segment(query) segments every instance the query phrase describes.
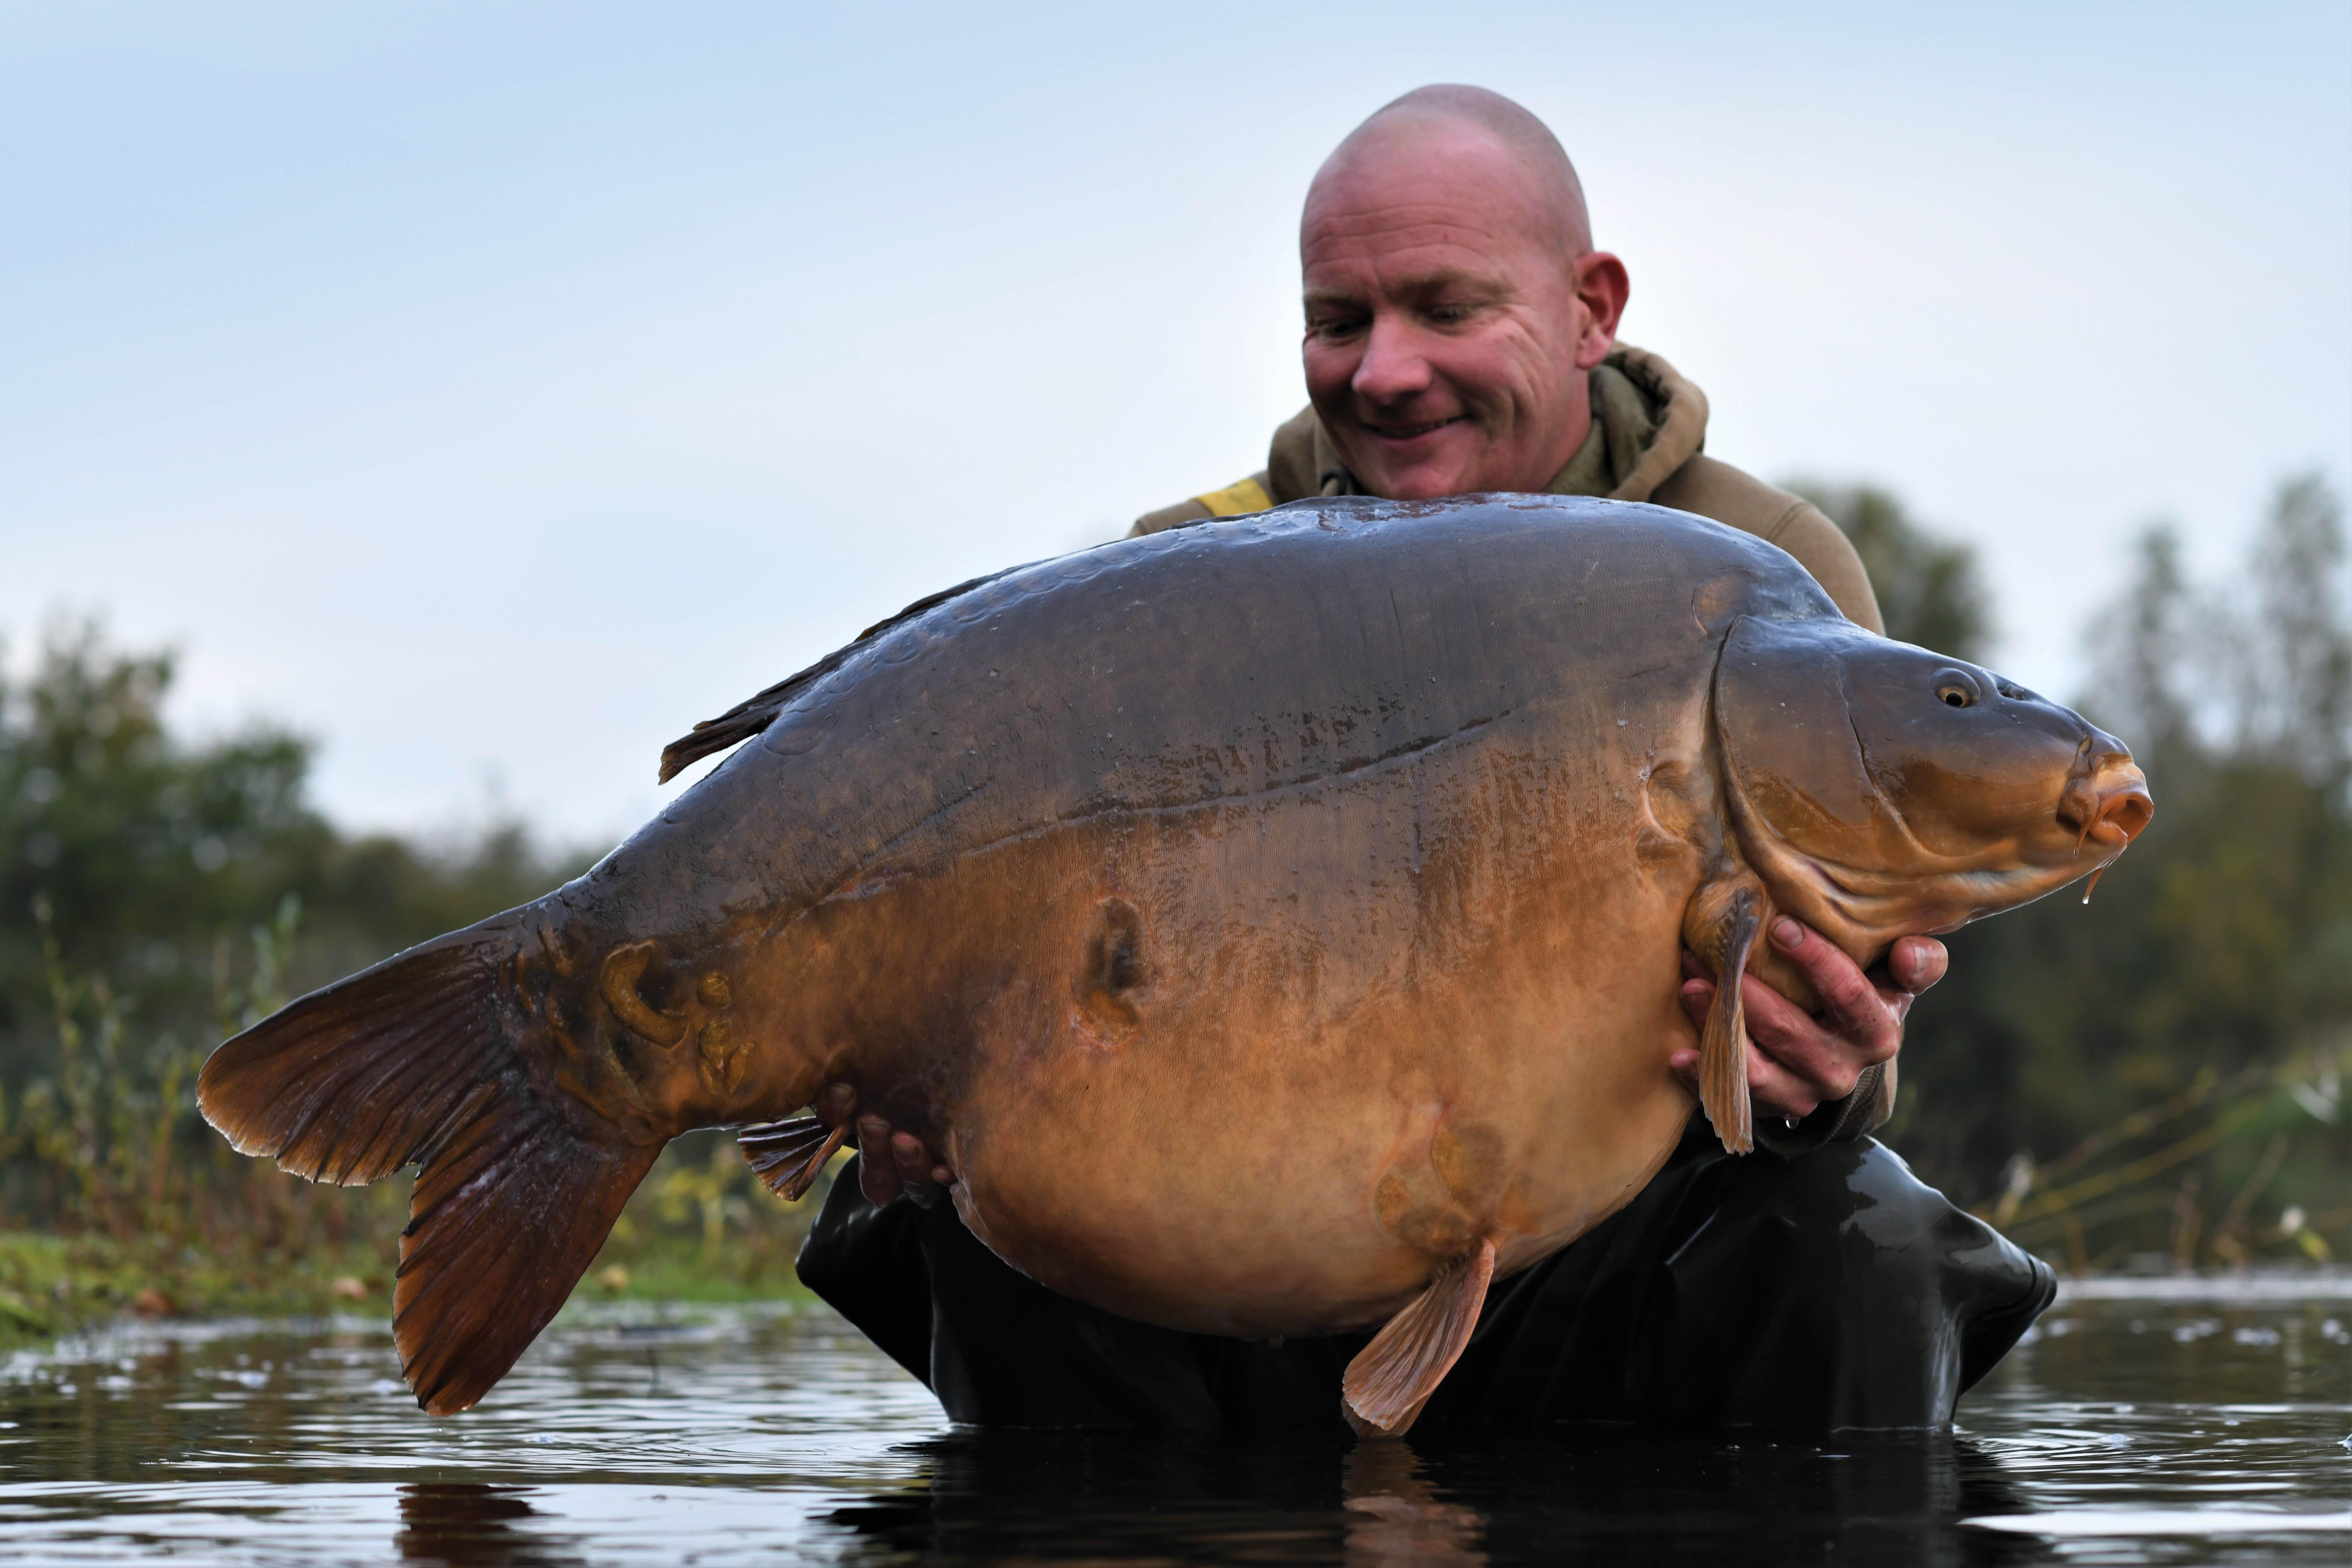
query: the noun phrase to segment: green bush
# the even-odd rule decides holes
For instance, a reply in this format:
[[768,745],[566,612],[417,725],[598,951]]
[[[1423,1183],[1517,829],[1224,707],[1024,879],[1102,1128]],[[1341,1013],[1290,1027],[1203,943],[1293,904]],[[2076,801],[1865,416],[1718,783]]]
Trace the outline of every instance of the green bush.
[[[0,1337],[147,1300],[176,1309],[312,1310],[388,1292],[407,1183],[355,1190],[312,1186],[235,1152],[201,1121],[193,1098],[196,1070],[212,1046],[299,994],[425,939],[539,896],[592,863],[589,852],[543,851],[518,823],[497,824],[468,845],[436,849],[387,835],[342,835],[306,803],[309,743],[268,728],[203,744],[173,735],[162,715],[173,671],[168,654],[120,652],[86,625],[52,630],[27,681],[0,687]],[[656,1169],[595,1270],[609,1293],[772,1294],[790,1288],[790,1259],[811,1205],[785,1205],[757,1187],[731,1144],[708,1137],[680,1143]]]

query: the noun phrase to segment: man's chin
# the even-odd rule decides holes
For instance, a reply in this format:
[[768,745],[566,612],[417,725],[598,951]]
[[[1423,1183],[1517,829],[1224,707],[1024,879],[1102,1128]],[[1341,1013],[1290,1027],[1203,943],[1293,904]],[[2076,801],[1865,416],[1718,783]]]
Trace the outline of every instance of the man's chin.
[[1359,483],[1370,493],[1388,499],[1402,500],[1433,500],[1462,494],[1472,489],[1470,465],[1458,459],[1433,458],[1399,463],[1374,462],[1357,474]]

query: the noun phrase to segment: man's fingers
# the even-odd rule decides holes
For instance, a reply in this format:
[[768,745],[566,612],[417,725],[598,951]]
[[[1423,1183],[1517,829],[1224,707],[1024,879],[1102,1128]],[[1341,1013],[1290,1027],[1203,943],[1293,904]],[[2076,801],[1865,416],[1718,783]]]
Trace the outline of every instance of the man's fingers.
[[[1751,1101],[1760,1112],[1801,1119],[1822,1103],[1810,1086],[1762,1052],[1750,1041],[1748,1047],[1748,1063]],[[1687,1047],[1671,1055],[1668,1067],[1695,1096],[1701,1093],[1698,1073],[1700,1052]]]
[[[1866,1058],[1752,973],[1743,975],[1743,1008],[1749,1042],[1749,1080],[1751,1092],[1759,1104],[1782,1115],[1804,1115],[1817,1103],[1842,1099],[1852,1091]],[[1678,994],[1687,1016],[1703,1033],[1717,988],[1711,981],[1692,979],[1683,982]],[[1689,1071],[1675,1068],[1696,1089],[1697,1051],[1677,1052],[1670,1066],[1688,1056]]]
[[[1743,977],[1743,1005],[1751,1047],[1751,1089],[1782,1115],[1803,1115],[1816,1103],[1839,1100],[1851,1093],[1865,1061],[1852,1045],[1750,973]],[[1760,1051],[1770,1069],[1758,1072],[1754,1055]],[[1801,1100],[1806,1110],[1791,1109]]]
[[1685,1012],[1695,1025],[1704,1031],[1707,1014],[1713,1004],[1715,986],[1711,979],[1685,979],[1680,988],[1679,996]]
[[861,1116],[856,1126],[860,1156],[860,1188],[866,1199],[877,1207],[886,1206],[901,1194],[902,1183],[891,1148],[890,1124],[880,1116]]
[[812,1110],[820,1123],[829,1128],[841,1126],[851,1119],[856,1109],[856,1095],[854,1086],[845,1082],[836,1082],[826,1085],[813,1102]]
[[[1759,1111],[1795,1118],[1852,1094],[1864,1067],[1893,1058],[1900,1047],[1902,1020],[1915,994],[1941,978],[1948,960],[1941,943],[1927,938],[1904,938],[1890,952],[1886,966],[1896,985],[1875,984],[1841,949],[1791,919],[1776,918],[1768,935],[1775,949],[1803,975],[1822,1006],[1816,1018],[1753,974],[1741,975],[1743,1009],[1749,1043],[1748,1068],[1751,1097]],[[1694,1024],[1703,1030],[1717,986],[1695,956],[1685,950],[1679,999]],[[1696,1087],[1697,1051],[1677,1051],[1669,1065],[1686,1083]]]
[[1948,951],[1941,942],[1930,937],[1910,936],[1898,939],[1891,948],[1887,960],[1888,972],[1898,988],[1915,996],[1935,985],[1948,971]]
[[1829,1029],[1860,1049],[1882,1053],[1864,1059],[1879,1061],[1893,1055],[1898,1039],[1893,1016],[1866,975],[1842,950],[1787,916],[1774,920],[1769,936],[1775,948],[1805,976],[1819,999]]
[[892,1161],[905,1195],[919,1207],[928,1208],[939,1198],[939,1185],[932,1178],[933,1163],[922,1140],[908,1132],[898,1131],[891,1135],[889,1142]]
[[1695,1095],[1701,1092],[1698,1079],[1699,1052],[1694,1048],[1685,1048],[1675,1052],[1669,1058],[1669,1068]]
[[[924,1141],[911,1133],[897,1131],[885,1117],[871,1113],[855,1118],[854,1137],[859,1154],[860,1189],[870,1204],[881,1208],[903,1195],[926,1209],[937,1202],[943,1188],[953,1184],[955,1176],[944,1163],[937,1161]],[[815,1116],[824,1125],[837,1126],[851,1120],[857,1101],[853,1086],[835,1082],[820,1092],[813,1105]]]
[[1758,1111],[1798,1120],[1809,1114],[1827,1100],[1843,1096],[1822,1096],[1811,1083],[1761,1050],[1751,1038],[1748,1057],[1750,1099]]

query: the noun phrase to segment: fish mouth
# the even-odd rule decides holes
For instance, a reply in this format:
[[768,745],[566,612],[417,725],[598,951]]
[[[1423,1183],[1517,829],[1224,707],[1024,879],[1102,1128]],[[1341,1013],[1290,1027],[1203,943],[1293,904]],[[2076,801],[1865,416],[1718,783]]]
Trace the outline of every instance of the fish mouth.
[[2106,752],[2092,757],[2092,742],[2086,739],[2062,792],[2055,817],[2061,827],[2074,832],[2076,855],[2090,844],[2118,854],[2150,824],[2154,809],[2145,775],[2126,753]]

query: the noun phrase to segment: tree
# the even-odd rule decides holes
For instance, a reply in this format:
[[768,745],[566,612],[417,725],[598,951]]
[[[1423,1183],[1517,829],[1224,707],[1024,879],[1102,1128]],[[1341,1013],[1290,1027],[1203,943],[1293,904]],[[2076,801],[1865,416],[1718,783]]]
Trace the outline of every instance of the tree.
[[61,964],[139,1004],[142,1031],[191,1040],[213,1033],[217,993],[233,979],[223,966],[250,952],[249,931],[276,919],[290,896],[302,910],[302,938],[289,957],[289,980],[298,991],[548,890],[587,858],[541,854],[520,826],[502,822],[455,852],[435,852],[391,836],[345,837],[307,801],[311,743],[285,730],[263,726],[220,740],[194,742],[172,734],[163,711],[175,669],[168,651],[126,652],[110,647],[94,625],[53,626],[45,635],[29,680],[0,687],[0,1089],[20,1085],[48,1059],[57,1043],[34,904],[43,903]]
[[[2292,1190],[2297,1215],[2324,1215],[2339,1234],[2352,1218],[2352,1118],[2336,1110],[2352,1014],[2352,819],[2344,788],[2352,668],[2339,507],[2315,478],[2282,486],[2235,580],[2209,588],[2189,578],[2173,529],[2148,529],[2124,593],[2089,623],[2093,689],[2077,706],[2134,744],[2158,805],[2154,824],[2105,877],[2087,909],[2071,892],[1952,935],[1953,973],[1915,1009],[1903,1056],[1903,1100],[1889,1135],[1925,1175],[1964,1201],[1990,1202],[2011,1174],[2039,1195],[2034,1172],[2105,1137],[2098,1158],[2140,1174],[2104,1190],[2098,1210],[2021,1209],[2030,1245],[2063,1244],[2086,1262],[2168,1247],[2181,1259],[2252,1255],[2255,1206]],[[2294,1239],[2305,1251],[2325,1247],[2311,1219]],[[2198,1230],[2209,1205],[2221,1234]]]
[[2130,738],[2142,760],[2166,769],[2189,760],[2193,754],[2196,690],[2215,632],[2201,606],[2192,597],[2181,565],[2179,536],[2170,524],[2156,523],[2147,528],[2135,544],[2136,572],[2120,597],[2091,619],[2085,639],[2094,658],[2089,710],[2113,732]]
[[2352,752],[2352,625],[2348,625],[2345,583],[2346,551],[2340,502],[2318,476],[2310,474],[2283,485],[2252,554],[2238,655],[2235,744],[2243,752],[2271,757],[2323,786],[2342,787]]

